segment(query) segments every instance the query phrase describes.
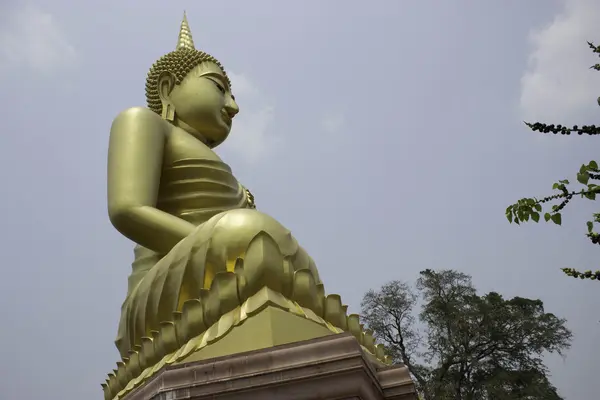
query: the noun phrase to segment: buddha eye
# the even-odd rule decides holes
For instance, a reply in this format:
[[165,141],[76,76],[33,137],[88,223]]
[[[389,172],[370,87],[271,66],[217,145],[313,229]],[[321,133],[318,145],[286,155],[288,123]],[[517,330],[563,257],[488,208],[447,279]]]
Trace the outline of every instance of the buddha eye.
[[217,87],[222,94],[225,94],[225,90],[224,87],[215,81],[212,82],[217,86]]

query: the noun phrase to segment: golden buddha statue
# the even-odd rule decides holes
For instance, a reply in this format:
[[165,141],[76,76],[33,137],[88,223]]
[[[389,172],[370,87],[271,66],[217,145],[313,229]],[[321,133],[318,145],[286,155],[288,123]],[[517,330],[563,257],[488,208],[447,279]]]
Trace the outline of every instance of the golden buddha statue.
[[[374,345],[371,335],[363,333],[356,314],[347,317],[338,295],[326,296],[314,262],[286,228],[269,216],[256,210],[253,195],[237,181],[230,168],[213,150],[227,138],[239,108],[232,93],[230,80],[221,64],[211,55],[195,49],[185,13],[176,49],[160,58],[150,69],[146,83],[147,108],[139,107],[127,109],[117,116],[111,127],[108,157],[108,209],[111,222],[119,232],[137,244],[126,298],[123,304],[116,343],[122,360],[104,385],[105,398],[114,399],[154,373],[162,365],[188,359],[192,352],[209,345],[250,316],[258,306],[258,300],[249,301],[260,292],[269,302],[327,327],[329,332],[352,331],[365,347],[380,359],[384,358],[383,349]],[[205,338],[192,345],[192,340],[203,333]]]

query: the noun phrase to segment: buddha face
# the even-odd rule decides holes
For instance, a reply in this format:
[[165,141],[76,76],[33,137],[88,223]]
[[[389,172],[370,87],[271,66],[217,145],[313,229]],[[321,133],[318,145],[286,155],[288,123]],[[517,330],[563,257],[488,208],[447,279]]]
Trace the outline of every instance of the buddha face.
[[165,77],[159,78],[159,92],[163,101],[163,108],[165,100],[174,108],[175,114],[174,124],[194,134],[200,134],[209,147],[215,147],[224,141],[230,133],[233,117],[238,113],[239,109],[232,94],[223,70],[216,64],[212,62],[203,62],[191,71],[179,85],[165,84]]

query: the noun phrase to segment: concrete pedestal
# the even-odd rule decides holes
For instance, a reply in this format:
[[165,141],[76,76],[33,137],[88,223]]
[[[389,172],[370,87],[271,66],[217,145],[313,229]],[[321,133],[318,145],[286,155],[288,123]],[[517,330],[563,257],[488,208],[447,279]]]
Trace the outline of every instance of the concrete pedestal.
[[344,399],[363,400],[416,400],[415,387],[405,366],[386,366],[368,357],[352,334],[342,333],[314,339],[206,360],[167,366],[146,383],[125,396],[125,400],[190,400],[203,399],[226,400],[251,399],[274,400],[340,400]]

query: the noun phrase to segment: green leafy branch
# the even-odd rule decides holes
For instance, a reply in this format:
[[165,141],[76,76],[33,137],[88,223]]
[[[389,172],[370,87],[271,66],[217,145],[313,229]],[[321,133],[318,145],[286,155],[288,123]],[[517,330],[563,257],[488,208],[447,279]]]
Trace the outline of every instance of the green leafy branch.
[[589,270],[584,272],[580,272],[574,269],[570,268],[562,268],[561,270],[567,275],[575,278],[586,279],[596,280],[600,280],[600,270],[593,272]]
[[[542,213],[546,222],[550,221],[557,225],[561,225],[562,221],[562,216],[561,212],[574,196],[578,196],[591,200],[596,200],[596,195],[600,193],[600,186],[589,181],[600,181],[600,171],[597,161],[591,161],[587,164],[583,164],[577,174],[577,180],[584,188],[577,191],[572,191],[567,187],[571,183],[567,180],[561,180],[553,184],[553,189],[558,193],[540,199],[534,198],[522,198],[515,203],[507,207],[505,214],[509,222],[519,224],[531,220],[536,223],[539,222]],[[594,231],[594,223],[600,223],[600,213],[593,214],[594,220],[586,222],[587,227],[587,231],[586,235],[590,240],[594,244],[600,245],[600,234]],[[581,272],[568,268],[564,268],[563,271],[567,275],[582,279],[596,279],[600,280],[600,270],[593,273],[590,271]],[[546,203],[557,202],[558,200],[558,204],[553,204],[548,212],[543,210]]]
[[[538,131],[542,133],[549,133],[567,135],[574,133],[581,135],[585,134],[590,135],[600,135],[600,126],[592,125],[584,125],[582,126],[574,125],[570,128],[561,124],[547,124],[538,122],[532,123],[524,122],[528,127],[534,131]],[[587,42],[588,45],[596,55],[597,53],[600,58],[600,46],[596,46],[591,42]],[[591,66],[590,68],[600,72],[600,62]],[[596,100],[600,106],[600,97]]]
[[[567,186],[570,184],[568,180],[561,180],[553,184],[553,190],[557,191],[557,194],[539,199],[535,198],[524,198],[519,200],[514,204],[509,206],[506,210],[506,217],[510,223],[514,222],[517,224],[531,220],[535,222],[539,222],[543,208],[542,204],[560,200],[560,203],[552,205],[551,211],[543,213],[545,222],[551,221],[558,225],[562,224],[562,217],[561,212],[574,196],[579,196],[591,200],[595,200],[598,193],[600,193],[600,186],[589,181],[592,180],[600,180],[600,172],[597,161],[590,161],[590,163],[582,165],[577,176],[577,181],[586,187],[578,191],[570,191]],[[600,239],[600,235],[592,233],[593,227],[593,221],[587,221],[589,231],[588,236],[596,238],[595,245]],[[600,222],[600,219],[595,219],[595,222]]]
[[[591,42],[587,42],[589,47],[593,50],[592,51],[600,56],[600,46],[596,46]],[[600,64],[595,64],[590,67],[590,69],[594,69],[595,70],[600,71]]]
[[[574,125],[570,128],[567,127],[560,124],[556,125],[554,124],[546,124],[538,122],[532,123],[524,122],[528,127],[534,131],[538,131],[544,133],[551,133],[556,134],[569,135],[572,133],[576,133],[580,135],[586,134],[589,135],[600,135],[600,127],[593,125],[586,125],[579,127],[578,125]],[[600,104],[600,96],[598,99],[599,106]]]

